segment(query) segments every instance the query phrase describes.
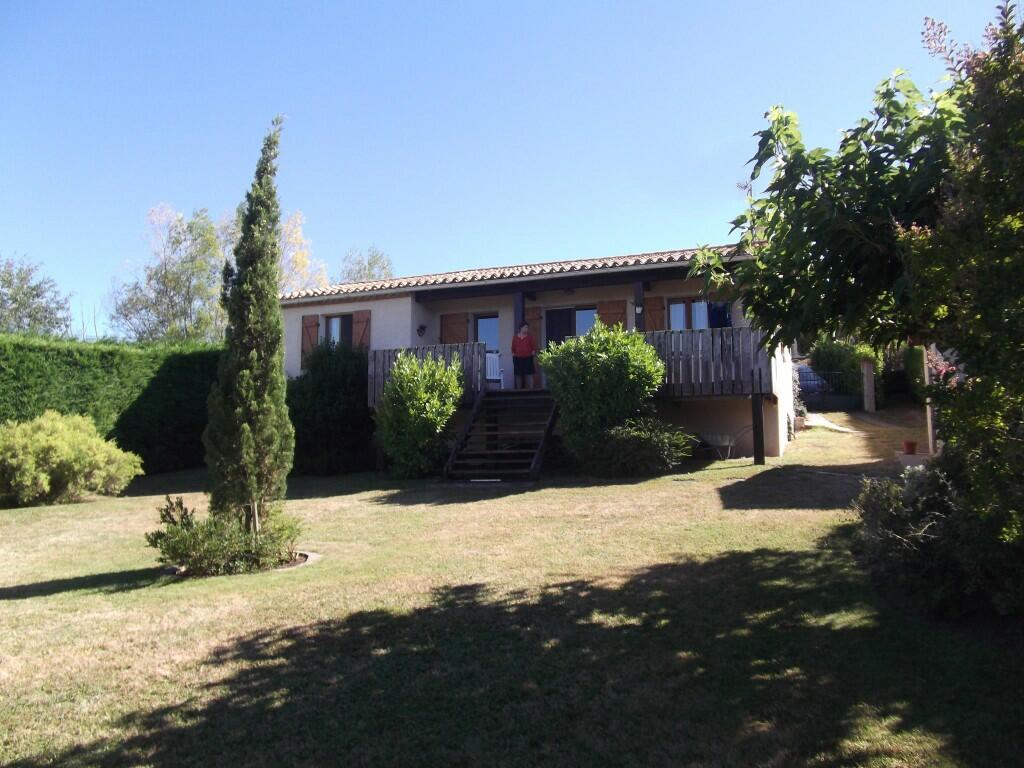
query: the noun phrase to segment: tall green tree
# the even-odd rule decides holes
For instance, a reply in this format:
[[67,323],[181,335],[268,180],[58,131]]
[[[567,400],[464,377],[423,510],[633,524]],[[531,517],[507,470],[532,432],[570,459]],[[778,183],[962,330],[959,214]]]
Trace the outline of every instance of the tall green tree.
[[234,251],[234,262],[224,268],[223,300],[227,315],[226,346],[219,362],[218,377],[208,400],[209,423],[203,437],[211,480],[211,508],[215,514],[238,514],[248,531],[258,536],[261,526],[275,503],[284,498],[287,477],[293,462],[294,434],[286,404],[286,386],[283,362],[283,322],[277,294],[280,276],[280,213],[275,184],[276,168],[282,120],[278,117],[265,139],[251,188],[247,195],[240,236]]
[[56,283],[53,279],[40,274],[40,266],[25,260],[0,259],[0,333],[20,333],[38,335],[66,335],[70,332],[71,316],[69,297],[60,292]]
[[152,256],[137,278],[115,285],[110,298],[112,326],[128,338],[139,341],[183,341],[188,340],[221,341],[226,320],[220,302],[220,275],[224,260],[216,227],[205,210],[198,210],[189,218],[164,203],[151,209],[148,216],[151,234]]

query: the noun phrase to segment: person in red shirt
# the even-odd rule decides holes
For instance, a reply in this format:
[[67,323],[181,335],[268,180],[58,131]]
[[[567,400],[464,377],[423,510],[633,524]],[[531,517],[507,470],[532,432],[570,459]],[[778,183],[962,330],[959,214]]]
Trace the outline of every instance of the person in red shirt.
[[534,382],[536,346],[533,338],[529,331],[529,324],[524,322],[512,340],[511,350],[512,354],[516,389],[533,388]]

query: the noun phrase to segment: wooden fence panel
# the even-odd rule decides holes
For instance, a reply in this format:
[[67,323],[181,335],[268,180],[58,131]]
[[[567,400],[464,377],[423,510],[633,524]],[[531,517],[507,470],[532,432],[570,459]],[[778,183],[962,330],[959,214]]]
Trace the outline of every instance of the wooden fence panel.
[[650,332],[645,334],[646,340],[654,347],[665,364],[665,379],[661,393],[673,397],[772,394],[772,358],[762,346],[765,333],[751,328],[717,328],[713,329]]

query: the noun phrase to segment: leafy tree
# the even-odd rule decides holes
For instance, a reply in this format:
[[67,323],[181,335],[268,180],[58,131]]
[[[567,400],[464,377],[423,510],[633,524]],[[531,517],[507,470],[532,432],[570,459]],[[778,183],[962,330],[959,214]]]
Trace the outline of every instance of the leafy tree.
[[390,257],[375,247],[371,246],[364,252],[356,250],[349,250],[344,257],[340,280],[345,283],[358,282],[386,279],[393,276],[393,266]]
[[312,288],[325,288],[329,283],[326,264],[322,261],[312,257],[310,241],[305,237],[303,230],[305,219],[301,212],[296,211],[283,223],[281,238],[282,263],[279,289],[281,293],[289,293]]
[[70,332],[71,317],[69,297],[60,292],[55,281],[40,274],[40,265],[21,260],[0,259],[0,333],[20,333],[36,335],[66,335]]
[[281,119],[277,117],[264,141],[253,184],[246,197],[246,208],[232,264],[225,265],[223,299],[227,314],[226,347],[219,362],[218,379],[208,399],[209,422],[203,438],[212,482],[211,509],[217,514],[238,514],[248,531],[258,537],[262,522],[268,517],[275,502],[283,498],[294,451],[294,432],[288,416],[283,358],[283,323],[278,297],[280,270],[280,213],[275,183]]
[[197,210],[189,220],[165,203],[150,209],[148,218],[151,232],[152,258],[136,279],[114,286],[111,297],[111,325],[130,339],[141,341],[180,341],[189,340],[218,341],[222,338],[225,320],[219,301],[219,276],[224,261],[216,227],[205,210]]
[[[803,149],[794,115],[773,109],[754,158],[753,181],[767,164],[774,172],[763,196],[751,199],[748,211],[736,220],[744,248],[756,258],[737,267],[734,281],[714,253],[702,252],[697,269],[711,282],[734,287],[758,325],[783,342],[807,332],[859,336],[876,346],[913,336],[953,352],[956,366],[947,364],[929,394],[937,401],[944,451],[917,480],[906,477],[899,488],[869,488],[862,498],[861,513],[869,536],[900,541],[916,572],[940,581],[967,601],[983,591],[997,610],[1024,612],[1024,415],[1024,300],[1019,289],[1024,276],[1024,73],[1024,29],[1011,5],[1003,4],[983,52],[948,44],[946,27],[929,21],[925,42],[950,63],[952,86],[928,100],[899,75],[878,89],[874,116],[843,136],[838,153]],[[931,487],[941,488],[948,505],[935,504]]]
[[926,320],[930,336],[944,348],[954,348],[958,370],[948,369],[942,385],[932,390],[940,409],[940,432],[948,451],[963,462],[963,493],[978,516],[998,520],[1005,539],[1024,545],[1024,344],[1024,188],[1024,24],[1019,24],[1012,6],[1003,5],[996,24],[990,28],[988,50],[951,49],[940,33],[935,47],[945,55],[958,79],[964,130],[951,153],[947,195],[934,226],[909,228],[901,234],[920,316]]
[[926,330],[916,312],[900,234],[904,228],[933,225],[938,219],[942,184],[949,170],[949,144],[961,126],[956,87],[927,98],[899,70],[876,89],[873,113],[842,135],[837,151],[805,148],[795,114],[776,105],[767,114],[768,126],[759,133],[758,149],[752,160],[751,189],[766,168],[773,174],[761,196],[750,195],[747,210],[732,223],[740,232],[740,251],[753,257],[727,272],[721,254],[705,248],[695,261],[694,273],[702,273],[719,288],[732,286],[758,326],[770,334],[769,343],[794,341],[800,334],[855,336],[878,346]]

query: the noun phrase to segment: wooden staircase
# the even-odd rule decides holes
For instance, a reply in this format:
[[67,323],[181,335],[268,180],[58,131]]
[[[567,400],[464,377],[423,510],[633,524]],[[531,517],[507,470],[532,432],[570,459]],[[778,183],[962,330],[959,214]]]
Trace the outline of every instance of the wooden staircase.
[[487,481],[536,479],[539,475],[545,444],[557,417],[555,402],[549,392],[540,390],[506,391],[486,391],[477,398],[462,434],[458,438],[446,465],[444,474],[448,479]]

